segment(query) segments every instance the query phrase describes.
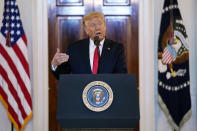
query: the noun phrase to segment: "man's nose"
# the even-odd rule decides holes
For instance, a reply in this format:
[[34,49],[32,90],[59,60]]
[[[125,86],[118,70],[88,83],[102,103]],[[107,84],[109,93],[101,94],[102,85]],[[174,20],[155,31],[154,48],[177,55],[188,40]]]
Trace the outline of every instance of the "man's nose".
[[96,31],[98,29],[100,29],[100,27],[101,26],[97,25],[95,27]]

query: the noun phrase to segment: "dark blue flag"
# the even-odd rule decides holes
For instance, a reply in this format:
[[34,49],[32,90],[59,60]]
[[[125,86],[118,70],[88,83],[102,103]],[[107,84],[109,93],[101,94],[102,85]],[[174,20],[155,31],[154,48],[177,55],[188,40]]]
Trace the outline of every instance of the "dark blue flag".
[[178,5],[177,0],[165,0],[164,3],[162,14],[158,44],[158,96],[159,94],[158,101],[161,108],[165,114],[172,129],[178,131],[183,125],[191,116],[191,108],[190,87],[189,64],[189,48],[188,35],[187,37],[185,26],[184,27],[183,22]]

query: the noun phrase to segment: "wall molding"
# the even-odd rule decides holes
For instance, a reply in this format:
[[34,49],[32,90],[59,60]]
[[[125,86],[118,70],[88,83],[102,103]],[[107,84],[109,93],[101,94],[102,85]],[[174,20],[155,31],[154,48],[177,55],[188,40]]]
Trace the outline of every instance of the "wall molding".
[[154,114],[155,110],[154,105],[154,47],[154,11],[154,1],[152,0],[146,1],[148,0],[140,0],[139,9],[139,76],[140,80],[139,84],[140,94],[140,131],[154,131],[155,129],[155,119]]
[[34,101],[33,106],[34,104],[33,111],[33,130],[40,131],[48,131],[48,20],[47,5],[47,1],[40,0],[37,0],[33,1],[33,12],[32,10],[33,16],[33,66],[33,97]]

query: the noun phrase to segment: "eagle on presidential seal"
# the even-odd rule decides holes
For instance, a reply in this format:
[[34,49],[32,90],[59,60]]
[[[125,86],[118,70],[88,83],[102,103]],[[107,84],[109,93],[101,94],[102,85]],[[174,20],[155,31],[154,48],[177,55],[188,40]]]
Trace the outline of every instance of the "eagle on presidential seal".
[[[174,70],[174,65],[179,65],[189,60],[189,53],[188,48],[189,50],[188,42],[187,40],[181,31],[183,31],[186,29],[183,29],[179,26],[175,26],[178,27],[174,29],[171,22],[169,27],[167,29],[162,38],[161,45],[162,43],[161,49],[162,47],[162,52],[158,52],[158,68],[160,73],[166,73],[166,79],[171,79],[169,78],[180,76],[184,76],[187,70],[186,69],[182,69]],[[168,68],[170,71],[169,73],[167,70]],[[181,24],[181,21],[177,21],[175,22],[180,22]]]
[[105,99],[105,97],[103,97],[104,91],[102,90],[103,89],[97,88],[92,91],[92,96],[94,97],[91,98],[92,102],[93,102],[97,104],[102,104],[102,103]]

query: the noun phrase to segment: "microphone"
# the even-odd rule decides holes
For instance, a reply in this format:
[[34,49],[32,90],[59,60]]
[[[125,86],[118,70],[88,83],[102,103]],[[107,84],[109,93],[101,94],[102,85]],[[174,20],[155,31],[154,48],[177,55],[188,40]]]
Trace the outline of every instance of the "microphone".
[[99,55],[98,62],[98,67],[97,74],[99,74],[99,69],[100,71],[99,67],[100,63],[100,52],[99,45],[100,43],[99,36],[95,36],[94,39],[94,44],[95,44]]
[[99,59],[100,57],[100,52],[99,45],[100,43],[99,36],[95,36],[94,39],[94,44],[95,44],[99,54]]
[[94,44],[97,46],[99,46],[100,40],[99,41],[99,36],[95,36],[94,39]]

